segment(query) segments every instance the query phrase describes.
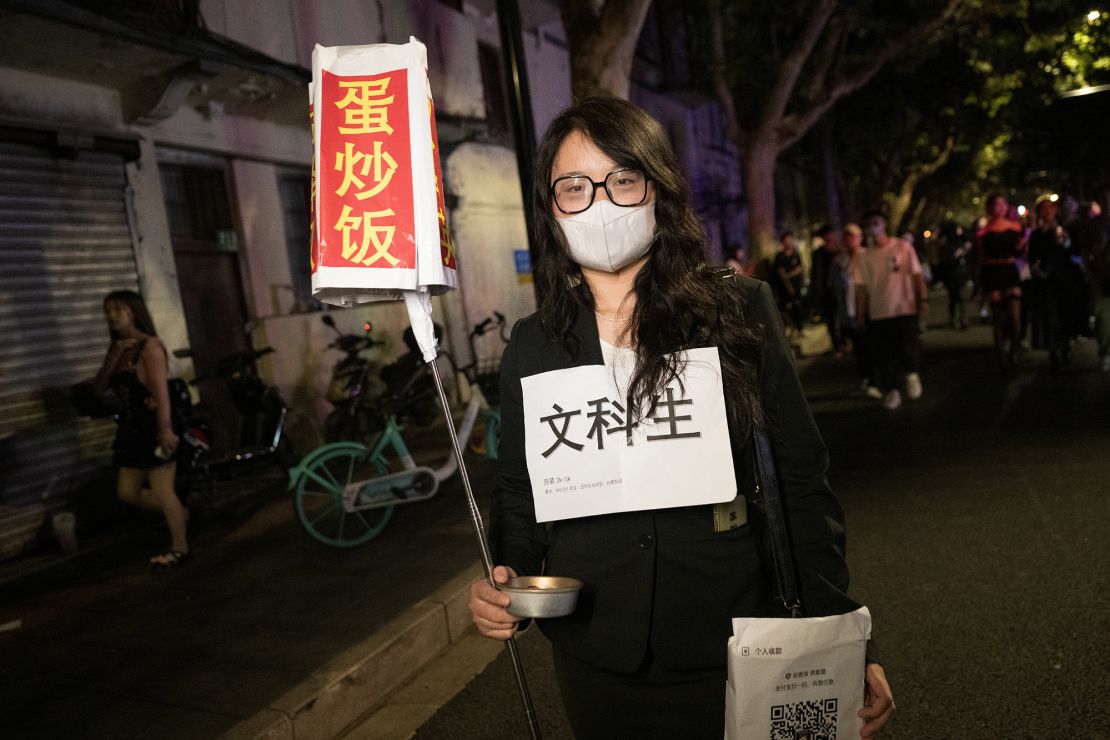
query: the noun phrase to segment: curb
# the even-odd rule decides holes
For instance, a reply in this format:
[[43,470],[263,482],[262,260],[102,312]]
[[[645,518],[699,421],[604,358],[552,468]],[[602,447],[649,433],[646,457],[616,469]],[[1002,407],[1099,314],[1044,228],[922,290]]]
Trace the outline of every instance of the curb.
[[225,740],[322,740],[338,737],[350,726],[382,703],[397,689],[464,635],[471,622],[468,606],[470,583],[482,577],[481,564],[475,563],[461,572],[431,595],[421,600],[369,637],[330,660],[301,683],[270,703],[268,707],[243,721],[221,736]]

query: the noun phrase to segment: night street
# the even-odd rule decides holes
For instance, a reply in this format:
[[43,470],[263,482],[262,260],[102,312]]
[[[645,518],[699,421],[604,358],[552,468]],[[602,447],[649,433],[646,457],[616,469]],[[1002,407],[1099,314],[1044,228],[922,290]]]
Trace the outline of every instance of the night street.
[[[584,735],[606,740],[720,737],[721,655],[753,660],[767,675],[732,664],[726,734],[749,740],[843,740],[867,647],[865,734],[897,740],[1110,740],[1110,31],[1110,9],[1092,1],[822,0],[267,0],[0,0],[0,716],[0,740],[523,740]],[[515,637],[536,712],[530,716],[508,648],[507,592],[518,614],[546,615]],[[728,615],[762,617],[776,588],[780,607],[830,619],[735,622]],[[742,446],[736,420],[750,420],[754,445]],[[495,589],[498,564],[522,575]]]
[[[854,596],[870,607],[875,621],[875,638],[899,707],[885,737],[909,740],[968,738],[1106,738],[1110,732],[1106,655],[1110,653],[1110,620],[1106,608],[1110,549],[1105,534],[1110,518],[1110,376],[1090,369],[1095,360],[1089,343],[1081,344],[1071,367],[1052,374],[1042,353],[1027,353],[1027,365],[1008,381],[995,371],[986,327],[974,327],[965,333],[936,328],[925,335],[924,398],[891,414],[855,390],[849,363],[825,356],[805,365],[803,381],[832,456],[831,480],[846,509]],[[506,652],[417,732],[418,739],[461,738],[510,739],[528,736]],[[546,640],[530,629],[519,641],[545,738],[570,738],[557,701]]]
[[[880,652],[894,688],[899,711],[887,737],[900,738],[1057,737],[1105,737],[1110,718],[1103,698],[1110,685],[1103,671],[1110,625],[1105,610],[1108,504],[1110,378],[1094,370],[1090,344],[1080,344],[1071,366],[1053,375],[1040,353],[1028,352],[1026,366],[1009,381],[995,371],[985,326],[962,333],[938,328],[926,334],[925,398],[888,414],[856,390],[850,363],[826,355],[801,362],[804,384],[832,453],[831,479],[846,508],[854,594],[872,609]],[[212,521],[201,527],[196,560],[180,572],[155,578],[143,562],[164,535],[158,527],[2,586],[0,623],[22,618],[23,629],[0,637],[0,660],[6,667],[2,692],[14,737],[82,736],[112,738],[216,737],[261,710],[347,647],[354,645],[476,560],[459,488],[450,483],[431,501],[401,510],[378,540],[348,552],[325,548],[301,532],[282,493],[242,521]],[[418,738],[520,738],[526,733],[505,654],[420,728]],[[546,640],[533,628],[519,642],[546,738],[568,737],[552,680]],[[471,472],[480,495],[488,490],[492,466],[475,460]],[[383,737],[373,716],[350,737]]]

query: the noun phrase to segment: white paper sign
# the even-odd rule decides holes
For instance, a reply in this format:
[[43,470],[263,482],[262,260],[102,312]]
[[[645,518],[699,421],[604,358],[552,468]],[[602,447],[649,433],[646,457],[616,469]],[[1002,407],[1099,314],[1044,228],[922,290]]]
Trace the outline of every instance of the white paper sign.
[[717,348],[697,348],[686,352],[686,370],[681,383],[673,380],[656,402],[655,411],[628,430],[624,388],[619,390],[612,369],[601,365],[583,366],[526,377],[521,380],[525,420],[525,449],[538,522],[619,512],[718,503],[731,500],[737,493]]
[[844,615],[813,618],[736,618],[732,620],[734,635],[728,642],[728,677],[726,685],[726,740],[765,740],[769,738],[858,738],[863,723],[857,713],[863,707],[866,642],[871,633],[871,615],[865,606]]

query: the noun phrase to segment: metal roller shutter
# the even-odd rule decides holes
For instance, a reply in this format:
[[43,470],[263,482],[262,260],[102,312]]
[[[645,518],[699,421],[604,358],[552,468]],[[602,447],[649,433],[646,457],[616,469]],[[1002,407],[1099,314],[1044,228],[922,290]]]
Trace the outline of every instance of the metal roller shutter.
[[100,301],[112,289],[139,289],[126,201],[126,176],[122,157],[110,153],[82,151],[72,158],[54,158],[48,149],[0,141],[0,332],[4,345],[0,357],[0,559],[25,551],[54,511],[69,506],[77,484],[109,459],[114,426],[110,421],[81,419],[70,408],[66,395],[71,385],[94,376],[109,342]]

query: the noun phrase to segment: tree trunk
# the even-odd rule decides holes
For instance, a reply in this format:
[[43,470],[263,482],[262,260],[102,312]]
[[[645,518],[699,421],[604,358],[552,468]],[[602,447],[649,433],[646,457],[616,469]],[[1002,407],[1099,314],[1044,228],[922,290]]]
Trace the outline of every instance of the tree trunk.
[[912,211],[911,215],[904,226],[903,231],[916,231],[921,221],[921,218],[927,204],[927,198],[921,197],[917,202]]
[[777,250],[775,230],[776,220],[776,209],[774,183],[774,176],[778,153],[776,146],[764,139],[753,137],[748,141],[748,145],[742,153],[743,182],[748,210],[749,252],[748,259],[750,265],[757,266],[762,259],[772,257]]
[[[924,178],[933,174],[946,164],[954,150],[955,144],[955,136],[949,136],[944,147],[933,161],[920,165],[908,174],[902,182],[897,193],[888,197],[888,226],[895,231],[903,227],[902,222],[911,204],[914,192],[919,182]],[[905,228],[911,228],[920,214],[912,216],[910,222],[905,224]]]
[[566,32],[571,70],[572,96],[575,102],[594,95],[610,95],[626,99],[629,97],[631,68],[638,39],[650,5],[650,0],[561,0],[560,7]]
[[888,197],[888,216],[887,223],[892,233],[898,233],[902,227],[904,219],[910,207],[914,190],[918,181],[916,176],[911,175],[903,181],[897,192]]

